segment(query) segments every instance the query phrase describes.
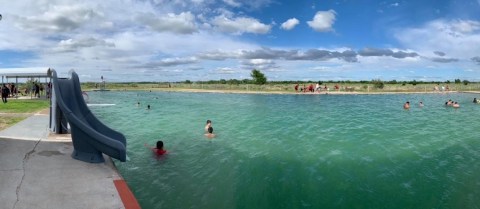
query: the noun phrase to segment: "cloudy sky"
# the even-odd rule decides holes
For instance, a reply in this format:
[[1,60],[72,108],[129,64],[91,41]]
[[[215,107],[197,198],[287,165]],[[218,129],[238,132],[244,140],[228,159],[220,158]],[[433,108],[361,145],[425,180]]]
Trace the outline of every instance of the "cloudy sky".
[[167,81],[235,79],[250,78],[251,69],[258,69],[265,73],[269,80],[410,80],[443,81],[457,78],[480,82],[480,0],[403,0],[389,1],[367,0],[189,0],[35,0],[0,0],[0,69],[24,67],[52,67],[65,76],[70,69],[75,69],[82,81],[99,81],[102,75],[109,81]]

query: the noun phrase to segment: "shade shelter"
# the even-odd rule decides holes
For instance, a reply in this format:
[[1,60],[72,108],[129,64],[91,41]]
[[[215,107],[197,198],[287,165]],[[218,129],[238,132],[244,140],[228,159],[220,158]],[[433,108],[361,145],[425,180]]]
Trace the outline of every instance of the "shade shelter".
[[13,83],[12,79],[13,80],[15,81],[15,86],[19,87],[18,86],[18,79],[38,79],[39,82],[42,82],[42,79],[45,79],[45,84],[49,82],[52,75],[51,69],[47,67],[32,67],[30,68],[0,68],[0,75],[2,78],[2,84],[5,83]]

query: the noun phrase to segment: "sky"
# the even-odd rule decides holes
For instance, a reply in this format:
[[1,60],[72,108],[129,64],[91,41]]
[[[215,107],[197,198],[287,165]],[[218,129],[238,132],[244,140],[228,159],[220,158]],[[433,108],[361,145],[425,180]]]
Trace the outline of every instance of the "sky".
[[268,80],[279,81],[287,80],[304,81],[350,80],[354,81],[375,79],[405,81],[442,81],[458,79],[480,82],[480,0],[396,0],[392,1],[370,0],[259,0],[252,1],[228,0],[58,0],[0,0],[0,71],[5,72],[10,68],[33,67],[49,67],[54,69],[62,76],[67,76],[69,70],[74,69],[79,75],[82,82],[90,81],[97,82],[103,76],[107,82],[174,81],[201,81],[225,79],[250,79],[251,69],[257,69],[264,73]]

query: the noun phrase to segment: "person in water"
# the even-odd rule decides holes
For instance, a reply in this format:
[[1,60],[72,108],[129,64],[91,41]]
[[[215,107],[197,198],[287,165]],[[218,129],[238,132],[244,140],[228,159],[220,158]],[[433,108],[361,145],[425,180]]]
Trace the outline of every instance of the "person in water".
[[408,100],[404,105],[403,108],[405,109],[409,109],[410,108],[410,104]]
[[419,102],[419,107],[423,107],[424,105],[422,101]]
[[452,106],[452,107],[457,108],[461,107],[460,106],[458,102],[454,102]]
[[213,127],[210,126],[207,130],[207,133],[204,135],[209,138],[214,138],[215,136],[215,134],[213,132]]
[[207,120],[206,123],[205,129],[205,133],[208,133],[208,129],[212,126],[212,124],[211,120]]
[[162,155],[167,154],[167,150],[164,149],[164,145],[163,141],[160,140],[156,142],[156,147],[151,147],[147,144],[145,142],[145,147],[149,148],[157,155]]
[[150,105],[147,105],[147,110],[150,110]]
[[478,98],[474,98],[473,103],[478,103],[480,102],[476,99]]

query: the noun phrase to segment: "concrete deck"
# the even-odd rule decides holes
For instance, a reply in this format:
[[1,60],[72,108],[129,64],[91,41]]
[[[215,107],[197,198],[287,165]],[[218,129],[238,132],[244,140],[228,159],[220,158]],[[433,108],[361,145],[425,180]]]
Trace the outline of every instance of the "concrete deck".
[[109,156],[105,156],[106,162],[99,164],[87,163],[72,159],[71,155],[73,148],[69,135],[50,135],[48,130],[49,116],[44,114],[36,114],[13,126],[0,132],[0,209],[28,209],[32,208],[45,209],[84,208],[126,208],[117,189],[115,184],[122,180]]

